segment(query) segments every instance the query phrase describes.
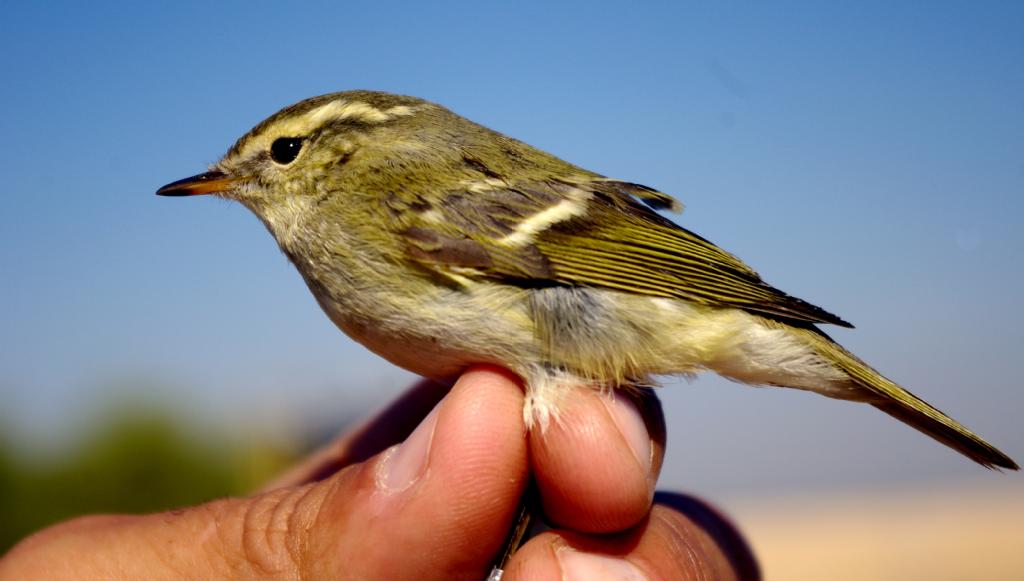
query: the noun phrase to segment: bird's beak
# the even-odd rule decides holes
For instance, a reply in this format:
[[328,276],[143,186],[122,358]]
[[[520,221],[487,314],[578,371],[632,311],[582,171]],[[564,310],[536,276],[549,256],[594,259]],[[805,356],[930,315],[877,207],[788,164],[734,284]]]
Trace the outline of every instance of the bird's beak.
[[230,177],[220,171],[210,171],[173,182],[166,185],[157,190],[156,194],[163,196],[188,196],[221,193],[231,189],[242,178]]

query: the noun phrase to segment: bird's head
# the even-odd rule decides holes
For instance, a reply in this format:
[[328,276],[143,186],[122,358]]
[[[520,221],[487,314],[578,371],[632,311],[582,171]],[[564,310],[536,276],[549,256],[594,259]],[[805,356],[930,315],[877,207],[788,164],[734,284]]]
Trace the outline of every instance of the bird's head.
[[362,206],[377,205],[385,193],[398,189],[433,189],[441,179],[452,175],[448,158],[457,155],[461,145],[486,140],[488,131],[439,106],[417,98],[370,91],[349,91],[310,98],[276,112],[240,138],[208,172],[171,183],[159,189],[157,195],[180,196],[211,194],[241,202],[257,214],[278,237],[289,226],[328,199],[336,211],[351,215],[334,216],[334,220],[367,220],[370,216],[359,217],[354,211]]

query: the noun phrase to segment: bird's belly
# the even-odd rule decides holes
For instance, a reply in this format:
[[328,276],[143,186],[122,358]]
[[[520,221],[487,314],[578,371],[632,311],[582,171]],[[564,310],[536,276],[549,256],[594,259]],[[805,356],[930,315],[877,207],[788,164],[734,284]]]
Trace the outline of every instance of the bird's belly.
[[435,379],[442,380],[454,378],[470,365],[477,363],[486,363],[505,364],[500,361],[495,361],[479,351],[452,344],[439,334],[429,335],[422,333],[403,333],[399,335],[389,330],[385,330],[375,326],[339,320],[332,317],[341,330],[370,350],[394,364],[416,374]]
[[676,300],[645,297],[629,293],[578,288],[523,289],[499,284],[477,283],[457,290],[430,284],[413,289],[381,289],[337,295],[325,293],[323,285],[309,284],[325,312],[342,331],[387,360],[414,373],[438,379],[452,378],[473,363],[494,363],[518,372],[530,385],[553,370],[595,386],[613,386],[625,383],[645,383],[651,375],[693,373],[708,369],[744,383],[786,385],[842,397],[846,378],[814,352],[808,344],[783,328],[765,328],[761,318],[739,310],[710,308]]
[[350,294],[340,300],[314,292],[324,311],[342,331],[372,351],[396,365],[417,374],[437,379],[453,378],[471,364],[490,363],[520,371],[539,358],[531,324],[525,306],[523,293],[492,285],[464,290],[440,289],[424,289],[413,295],[405,293],[382,293],[378,290],[364,300]]

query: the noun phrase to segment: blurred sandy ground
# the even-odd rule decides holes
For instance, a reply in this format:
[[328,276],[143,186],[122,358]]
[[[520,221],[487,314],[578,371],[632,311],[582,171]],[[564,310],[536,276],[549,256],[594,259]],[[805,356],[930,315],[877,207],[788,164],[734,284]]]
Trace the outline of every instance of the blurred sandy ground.
[[925,484],[916,489],[908,485],[901,488],[740,499],[722,506],[732,516],[753,545],[767,581],[829,580],[833,581],[856,580],[1024,580],[1024,483],[1020,474],[997,474],[972,482]]

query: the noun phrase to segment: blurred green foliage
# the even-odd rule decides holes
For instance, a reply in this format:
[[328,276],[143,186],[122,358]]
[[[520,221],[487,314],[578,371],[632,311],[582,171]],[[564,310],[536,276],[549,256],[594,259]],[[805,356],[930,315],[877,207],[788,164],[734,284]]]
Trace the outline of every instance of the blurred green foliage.
[[284,445],[211,435],[168,412],[154,409],[120,409],[106,413],[90,432],[78,438],[74,446],[60,454],[30,455],[16,448],[0,426],[0,555],[25,536],[41,528],[79,515],[101,513],[145,513],[189,505],[224,496],[248,494],[297,458],[295,451]]

